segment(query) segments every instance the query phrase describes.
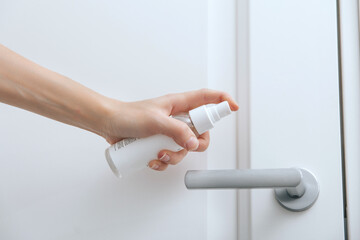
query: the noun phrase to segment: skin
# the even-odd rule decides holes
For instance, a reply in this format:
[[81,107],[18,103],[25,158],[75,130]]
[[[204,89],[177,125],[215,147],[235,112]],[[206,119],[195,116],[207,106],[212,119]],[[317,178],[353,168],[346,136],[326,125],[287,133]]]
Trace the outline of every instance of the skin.
[[164,134],[174,139],[184,149],[176,153],[165,149],[158,152],[158,158],[149,162],[149,168],[160,171],[165,170],[169,164],[174,165],[180,162],[189,151],[205,151],[209,144],[210,137],[208,131],[197,138],[185,123],[169,117],[178,113],[185,112],[202,105],[212,103],[219,103],[223,101],[228,101],[232,111],[238,110],[238,105],[228,93],[207,89],[167,95],[151,99],[134,102],[127,102],[114,99],[104,96],[64,76],[42,67],[12,51],[0,44],[0,102],[24,109],[58,121],[90,131],[104,138],[108,143],[113,144],[125,138],[134,137],[145,137],[157,134]]

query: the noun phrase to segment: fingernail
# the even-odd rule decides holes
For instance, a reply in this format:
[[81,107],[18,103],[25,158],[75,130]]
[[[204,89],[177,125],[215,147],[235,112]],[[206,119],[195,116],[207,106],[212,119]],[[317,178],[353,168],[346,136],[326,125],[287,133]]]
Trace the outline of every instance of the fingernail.
[[161,158],[159,159],[164,162],[169,162],[170,160],[170,156],[166,154],[163,154]]
[[156,170],[160,167],[159,166],[158,164],[153,164],[151,167],[151,169]]
[[199,144],[198,140],[194,137],[192,137],[186,142],[185,146],[187,150],[195,150],[197,149]]

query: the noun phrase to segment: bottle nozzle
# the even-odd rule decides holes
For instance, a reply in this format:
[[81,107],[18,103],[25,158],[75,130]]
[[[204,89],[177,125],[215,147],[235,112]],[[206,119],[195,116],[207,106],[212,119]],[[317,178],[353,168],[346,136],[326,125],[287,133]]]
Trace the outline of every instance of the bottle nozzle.
[[222,118],[230,114],[231,114],[231,110],[229,105],[227,101],[223,101],[225,102],[222,102],[214,106],[216,108],[218,115],[219,113],[220,118]]
[[220,103],[213,106],[206,106],[204,105],[200,107],[194,109],[189,112],[190,117],[198,133],[201,134],[209,130],[214,127],[215,122],[219,121],[222,118],[230,114],[231,110],[227,101],[225,101]]

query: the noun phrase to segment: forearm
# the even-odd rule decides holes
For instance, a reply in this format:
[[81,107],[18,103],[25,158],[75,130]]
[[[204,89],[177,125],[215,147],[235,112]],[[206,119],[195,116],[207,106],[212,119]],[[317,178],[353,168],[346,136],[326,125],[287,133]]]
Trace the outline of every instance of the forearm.
[[44,68],[30,61],[0,45],[0,102],[12,105],[65,123],[91,131],[101,135],[101,126],[103,119],[107,112],[107,106],[109,99],[66,77]]

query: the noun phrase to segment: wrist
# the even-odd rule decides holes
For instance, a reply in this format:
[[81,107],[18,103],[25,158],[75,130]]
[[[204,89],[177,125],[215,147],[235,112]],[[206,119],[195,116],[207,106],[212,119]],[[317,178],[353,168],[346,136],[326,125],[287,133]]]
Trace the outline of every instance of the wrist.
[[103,137],[106,135],[107,124],[107,120],[114,108],[114,102],[115,100],[99,94],[95,92],[92,97],[85,103],[81,104],[74,109],[78,119],[76,120],[74,125],[97,134]]
[[93,105],[94,107],[92,111],[93,111],[93,120],[91,121],[91,125],[92,131],[101,136],[105,138],[109,135],[108,130],[109,132],[109,118],[110,120],[112,114],[116,108],[116,105],[118,105],[119,101],[105,96],[100,95],[95,101],[97,102]]

